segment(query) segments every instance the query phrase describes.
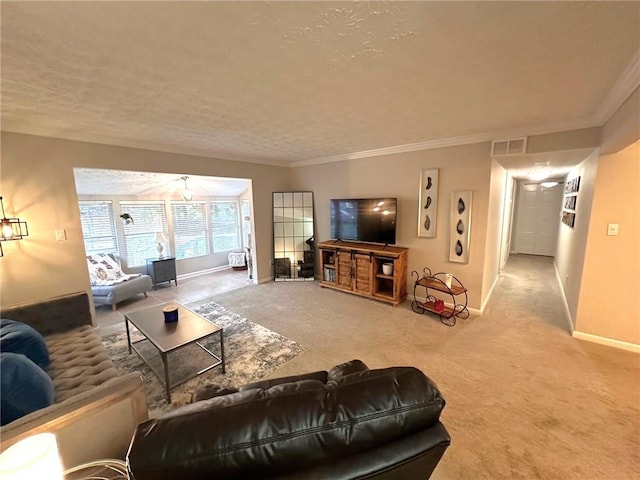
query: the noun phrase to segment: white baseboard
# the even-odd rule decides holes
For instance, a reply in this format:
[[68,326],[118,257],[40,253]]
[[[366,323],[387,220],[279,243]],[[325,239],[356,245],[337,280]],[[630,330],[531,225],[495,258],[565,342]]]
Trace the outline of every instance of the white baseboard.
[[622,341],[600,336],[577,331],[573,331],[572,335],[574,338],[591,342],[636,353],[640,353],[640,345]]
[[498,282],[500,276],[498,273],[495,278],[493,283],[485,299],[482,303],[481,307],[478,314],[482,315],[485,310],[488,303]]
[[216,267],[195,272],[178,275],[178,280],[181,280],[207,274],[221,271],[230,269],[231,267],[227,265],[223,265],[225,266]]
[[557,266],[554,259],[553,264],[561,294],[562,299],[565,313],[565,318],[567,319],[569,328],[569,332],[573,334],[574,330],[574,326],[573,321],[568,304],[565,293]]

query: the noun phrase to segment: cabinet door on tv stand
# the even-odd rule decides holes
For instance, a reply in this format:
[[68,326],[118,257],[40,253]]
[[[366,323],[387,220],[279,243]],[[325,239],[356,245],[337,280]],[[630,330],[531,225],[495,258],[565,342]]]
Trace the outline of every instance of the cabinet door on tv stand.
[[351,267],[351,252],[347,251],[337,251],[337,284],[341,287],[347,289],[351,289],[352,282]]
[[360,254],[355,254],[354,259],[355,276],[354,277],[355,282],[354,286],[354,290],[360,293],[367,294],[372,294],[372,258],[370,255]]

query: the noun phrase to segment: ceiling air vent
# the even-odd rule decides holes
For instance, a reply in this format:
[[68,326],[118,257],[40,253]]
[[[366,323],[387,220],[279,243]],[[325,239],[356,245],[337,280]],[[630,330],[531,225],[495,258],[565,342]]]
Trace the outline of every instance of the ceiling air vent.
[[491,155],[494,157],[499,156],[522,154],[526,154],[527,137],[522,137],[520,138],[516,138],[501,140],[496,140],[492,141]]

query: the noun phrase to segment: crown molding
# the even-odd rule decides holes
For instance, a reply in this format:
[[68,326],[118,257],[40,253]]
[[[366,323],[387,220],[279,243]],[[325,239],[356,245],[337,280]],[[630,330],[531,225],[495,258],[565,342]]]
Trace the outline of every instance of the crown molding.
[[[292,168],[322,164],[394,154],[480,143],[489,142],[493,140],[501,140],[510,138],[546,134],[602,126],[594,115],[593,117],[569,121],[556,122],[526,127],[519,127],[512,129],[496,131],[445,138],[395,146],[350,153],[293,162],[289,163]],[[488,146],[488,156],[490,153],[490,146]]]
[[615,85],[608,94],[595,117],[597,118],[600,125],[604,125],[634,91],[640,84],[640,48],[625,69]]

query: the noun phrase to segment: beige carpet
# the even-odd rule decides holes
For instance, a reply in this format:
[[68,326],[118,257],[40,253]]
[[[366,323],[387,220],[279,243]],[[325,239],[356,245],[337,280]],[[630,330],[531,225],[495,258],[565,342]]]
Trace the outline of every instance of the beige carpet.
[[307,351],[272,373],[272,377],[326,368],[353,358],[359,358],[373,368],[397,365],[412,365],[421,369],[438,384],[447,402],[442,419],[452,437],[452,444],[431,478],[440,479],[522,478],[527,479],[640,479],[640,357],[635,354],[574,339],[570,336],[551,259],[544,257],[512,256],[484,315],[458,321],[455,327],[444,326],[434,316],[412,313],[408,301],[396,308],[370,300],[318,287],[317,283],[268,283],[221,294],[213,300],[229,309],[308,347]]

